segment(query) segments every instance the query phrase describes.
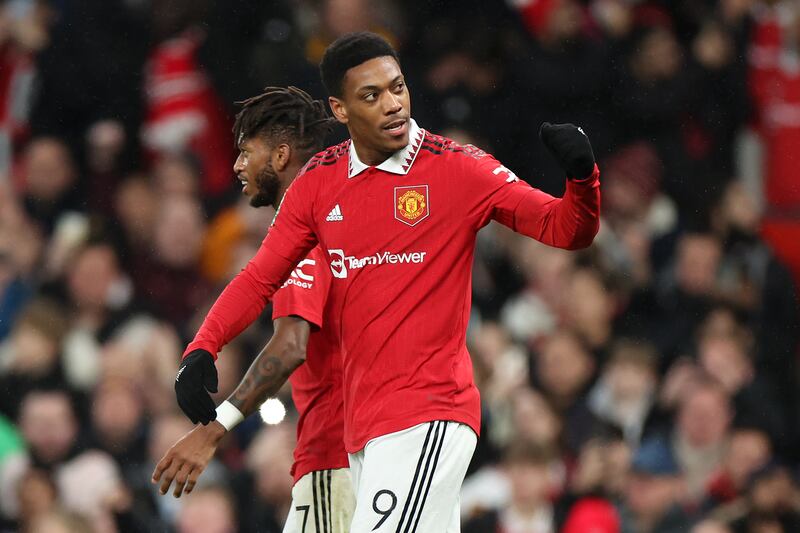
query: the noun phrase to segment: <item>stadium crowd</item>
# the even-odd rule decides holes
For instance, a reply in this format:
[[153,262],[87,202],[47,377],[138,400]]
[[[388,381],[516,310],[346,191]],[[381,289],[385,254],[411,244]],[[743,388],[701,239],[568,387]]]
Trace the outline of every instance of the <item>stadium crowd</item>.
[[[280,532],[291,498],[294,427],[288,389],[281,393],[288,418],[272,426],[254,416],[232,431],[193,494],[179,500],[158,494],[150,479],[154,464],[192,426],[174,402],[173,381],[180,354],[222,287],[256,251],[274,212],[248,207],[233,176],[232,105],[268,85],[295,85],[323,98],[317,66],[326,45],[345,32],[371,28],[398,46],[421,127],[482,147],[536,187],[560,196],[565,178],[536,137],[540,122],[574,122],[589,132],[602,172],[603,226],[592,248],[579,253],[551,249],[493,223],[480,234],[474,269],[473,314],[467,338],[483,403],[483,432],[461,496],[465,533],[788,533],[800,531],[800,414],[797,362],[800,333],[795,285],[800,275],[800,3],[792,0],[435,0],[420,2],[393,0],[1,0],[0,5],[0,530],[45,533],[172,531],[183,533]],[[219,402],[225,399],[271,334],[269,312],[219,355]]]

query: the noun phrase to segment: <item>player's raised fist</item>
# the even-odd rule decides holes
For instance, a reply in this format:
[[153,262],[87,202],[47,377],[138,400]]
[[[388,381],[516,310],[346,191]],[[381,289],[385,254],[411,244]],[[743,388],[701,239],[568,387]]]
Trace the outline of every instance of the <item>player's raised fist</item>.
[[218,376],[212,355],[206,350],[199,349],[191,352],[184,358],[176,376],[175,385],[175,390],[179,406],[193,423],[207,424],[216,418],[215,404],[209,393],[216,393],[218,385]]
[[568,178],[581,180],[587,178],[592,174],[595,164],[594,156],[590,142],[582,129],[572,124],[552,124],[545,121],[541,126],[539,132],[540,139],[557,160],[559,164],[566,173]]

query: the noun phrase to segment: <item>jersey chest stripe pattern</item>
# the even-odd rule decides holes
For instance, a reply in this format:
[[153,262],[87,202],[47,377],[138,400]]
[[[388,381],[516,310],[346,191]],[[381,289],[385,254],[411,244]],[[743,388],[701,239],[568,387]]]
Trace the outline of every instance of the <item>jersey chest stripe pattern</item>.
[[437,149],[433,147],[422,145],[421,149],[425,150],[435,155],[440,155],[446,151],[455,153],[459,151],[454,149],[449,148],[441,149]]
[[429,136],[428,138],[424,140],[424,143],[427,143],[432,144],[440,148],[444,147],[444,142],[435,140],[435,136]]
[[427,136],[420,148],[430,152],[435,155],[439,155],[445,152],[459,153],[465,151],[462,146],[452,143],[439,142],[432,139],[428,140]]
[[349,146],[349,139],[335,146],[329,148],[313,156],[299,172],[298,176],[303,174],[321,165],[324,166],[328,166],[336,164],[341,157],[348,152]]

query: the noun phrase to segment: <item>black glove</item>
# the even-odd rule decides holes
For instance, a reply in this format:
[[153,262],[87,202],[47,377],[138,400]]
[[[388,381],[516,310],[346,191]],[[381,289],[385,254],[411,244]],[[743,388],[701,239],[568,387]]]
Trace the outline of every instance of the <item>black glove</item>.
[[212,355],[206,350],[199,349],[191,352],[184,358],[177,373],[175,383],[175,390],[179,406],[193,423],[199,422],[205,425],[216,419],[215,405],[209,393],[216,393],[218,386],[218,375]]
[[539,135],[543,143],[556,159],[569,178],[580,180],[590,177],[594,169],[595,161],[590,141],[581,128],[571,124],[552,124],[545,122],[540,126]]

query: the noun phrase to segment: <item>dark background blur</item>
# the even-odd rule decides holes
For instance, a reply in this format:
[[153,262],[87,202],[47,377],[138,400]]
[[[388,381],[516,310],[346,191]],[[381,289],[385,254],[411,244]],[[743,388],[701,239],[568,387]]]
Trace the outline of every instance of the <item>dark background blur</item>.
[[[171,384],[182,348],[227,280],[255,253],[273,213],[247,207],[233,174],[232,105],[270,85],[296,85],[325,98],[316,67],[327,44],[343,33],[369,28],[397,46],[412,95],[412,115],[424,128],[485,149],[536,187],[560,196],[565,178],[536,137],[540,122],[574,122],[589,134],[603,173],[603,222],[594,246],[578,254],[551,249],[491,224],[480,236],[474,271],[473,315],[468,338],[483,402],[485,428],[461,497],[465,533],[495,533],[599,532],[787,533],[800,531],[797,283],[800,274],[800,6],[796,1],[716,0],[430,0],[0,0],[0,531],[41,532],[179,531],[184,533],[279,532],[289,509],[294,422],[288,389],[280,394],[289,416],[273,426],[254,416],[233,431],[189,498],[158,497],[149,479],[154,463],[192,425],[177,411]],[[271,333],[269,313],[221,354],[218,402],[226,397]]]

